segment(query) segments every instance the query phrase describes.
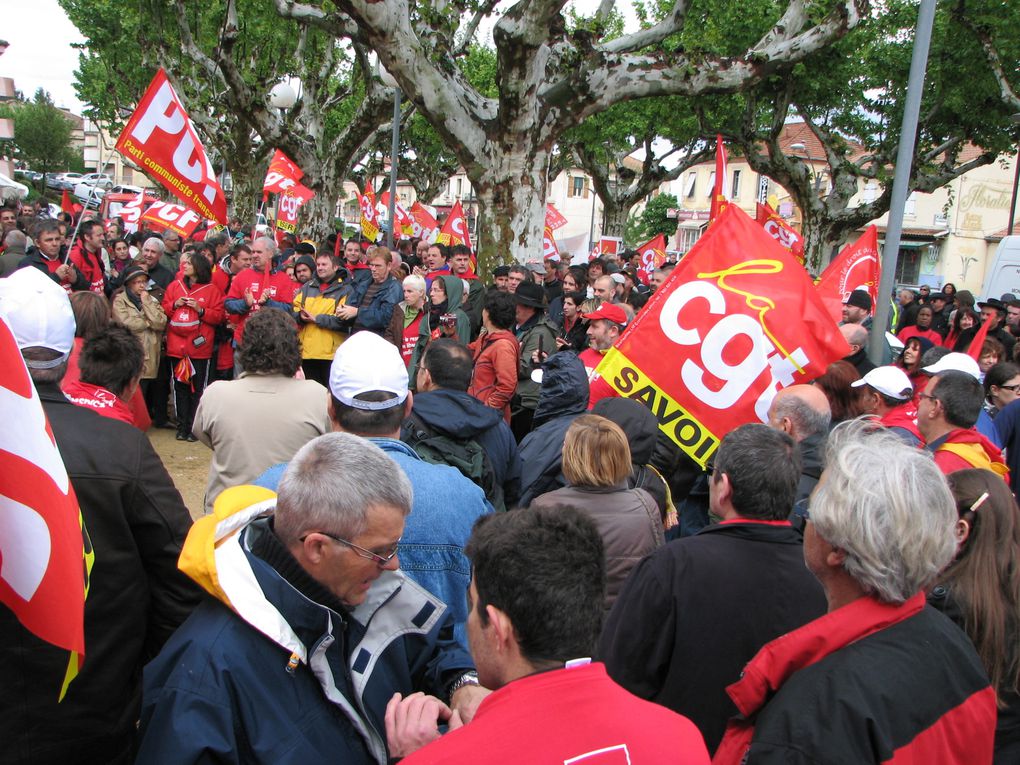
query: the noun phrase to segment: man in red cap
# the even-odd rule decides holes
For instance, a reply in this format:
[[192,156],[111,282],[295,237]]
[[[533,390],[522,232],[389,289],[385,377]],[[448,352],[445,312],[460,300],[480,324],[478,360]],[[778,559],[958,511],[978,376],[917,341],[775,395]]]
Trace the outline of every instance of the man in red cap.
[[590,322],[587,332],[590,346],[580,353],[579,357],[585,367],[588,374],[590,389],[589,409],[593,408],[596,403],[603,398],[619,395],[599,374],[596,369],[609,349],[616,343],[629,321],[629,317],[621,304],[605,302],[595,311],[582,316]]

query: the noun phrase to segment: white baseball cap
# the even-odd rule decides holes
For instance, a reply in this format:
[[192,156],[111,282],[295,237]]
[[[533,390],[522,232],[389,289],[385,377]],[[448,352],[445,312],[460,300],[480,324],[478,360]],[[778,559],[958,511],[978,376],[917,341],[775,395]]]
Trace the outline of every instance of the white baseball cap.
[[0,280],[0,316],[10,328],[19,349],[34,348],[45,348],[61,354],[61,358],[45,362],[34,361],[28,365],[37,368],[52,368],[63,362],[73,347],[76,327],[76,322],[67,291],[35,267],[26,267],[16,271],[10,276]]
[[905,401],[911,399],[913,395],[913,386],[909,378],[903,370],[894,366],[881,366],[870,371],[862,378],[851,383],[851,387],[860,387],[867,385],[888,397]]
[[980,369],[977,361],[968,355],[960,352],[952,352],[944,356],[932,365],[922,368],[922,371],[928,374],[933,375],[949,371],[958,371],[966,373],[980,381],[981,377]]
[[[403,403],[408,395],[408,370],[397,347],[370,331],[360,331],[351,336],[338,348],[331,366],[329,380],[329,388],[334,397],[343,404],[362,410],[384,410]],[[376,402],[360,400],[356,397],[366,393],[379,391],[393,394],[394,398]]]

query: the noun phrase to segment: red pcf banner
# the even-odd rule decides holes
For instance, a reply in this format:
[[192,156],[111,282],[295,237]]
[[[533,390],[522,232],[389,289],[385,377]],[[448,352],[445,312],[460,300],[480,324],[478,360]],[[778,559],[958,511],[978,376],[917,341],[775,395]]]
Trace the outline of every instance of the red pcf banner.
[[188,207],[200,214],[202,218],[210,218],[222,223],[228,222],[225,196],[217,180],[215,171],[182,104],[173,89],[164,70],[160,67],[116,144],[117,150],[145,169]]
[[881,267],[878,250],[877,229],[873,224],[853,243],[843,248],[824,270],[815,287],[835,322],[841,321],[843,304],[854,290],[859,289],[867,291],[871,297],[873,306],[877,304]]
[[789,226],[777,212],[770,205],[758,203],[757,208],[756,218],[768,234],[774,238],[781,245],[790,252],[803,264],[805,259],[804,254],[802,237],[796,230]]
[[270,163],[264,183],[263,193],[281,193],[295,186],[304,175],[303,171],[281,151],[277,148]]
[[185,238],[189,237],[202,220],[195,212],[180,205],[174,205],[158,201],[152,204],[141,216],[141,221],[148,222],[161,229],[170,229]]
[[651,240],[640,246],[636,251],[641,255],[641,264],[637,272],[638,277],[644,285],[648,285],[653,271],[663,265],[666,259],[666,246],[665,235],[660,233]]
[[702,466],[727,432],[747,422],[766,421],[768,409],[778,389],[810,381],[824,372],[829,363],[847,355],[851,351],[821,301],[810,278],[793,257],[737,206],[729,204],[662,285],[598,367],[599,374],[620,394],[643,403],[656,415],[661,430]]
[[427,239],[439,228],[438,220],[419,202],[415,201],[412,205],[409,211],[413,221],[413,229],[412,236]]
[[277,211],[276,226],[277,230],[292,234],[296,233],[298,212],[301,206],[315,195],[315,192],[301,184],[297,184],[290,187],[279,195],[277,202]]
[[545,226],[552,231],[554,231],[566,225],[568,220],[556,209],[552,203],[548,203],[546,209]]

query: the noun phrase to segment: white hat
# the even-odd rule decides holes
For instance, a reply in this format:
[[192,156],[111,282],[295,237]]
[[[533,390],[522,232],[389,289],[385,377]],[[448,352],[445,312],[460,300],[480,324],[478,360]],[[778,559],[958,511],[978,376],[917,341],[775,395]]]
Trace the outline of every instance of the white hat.
[[74,343],[76,321],[67,292],[49,277],[33,266],[18,270],[10,276],[0,280],[0,316],[12,331],[19,349],[32,348],[44,348],[60,353],[61,357],[51,362],[33,362],[29,365],[38,368],[52,368],[65,361]]
[[546,270],[543,262],[537,261],[530,261],[525,264],[525,267],[533,273],[544,274]]
[[954,352],[945,355],[934,364],[923,368],[922,371],[928,374],[933,375],[949,371],[958,371],[966,373],[980,381],[981,377],[980,369],[977,361],[965,353]]
[[[380,336],[368,331],[360,331],[351,336],[338,348],[331,366],[329,380],[329,388],[334,397],[343,404],[364,410],[377,410],[388,409],[405,401],[408,394],[408,370],[398,349]],[[395,397],[377,402],[358,400],[357,396],[374,391],[391,392]]]
[[611,279],[617,284],[624,284],[626,279],[625,280],[625,275],[621,272],[615,272],[610,275]]
[[888,397],[905,401],[911,399],[913,395],[913,386],[909,378],[903,370],[894,366],[881,366],[870,371],[862,378],[851,383],[851,387],[861,387],[867,385]]

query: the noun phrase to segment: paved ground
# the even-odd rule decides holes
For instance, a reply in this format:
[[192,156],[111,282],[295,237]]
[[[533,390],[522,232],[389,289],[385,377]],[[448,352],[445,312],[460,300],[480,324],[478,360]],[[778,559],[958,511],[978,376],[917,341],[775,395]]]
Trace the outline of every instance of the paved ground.
[[212,451],[201,443],[178,441],[174,438],[177,431],[152,428],[146,433],[174,481],[193,517],[197,518],[203,514],[203,501]]

